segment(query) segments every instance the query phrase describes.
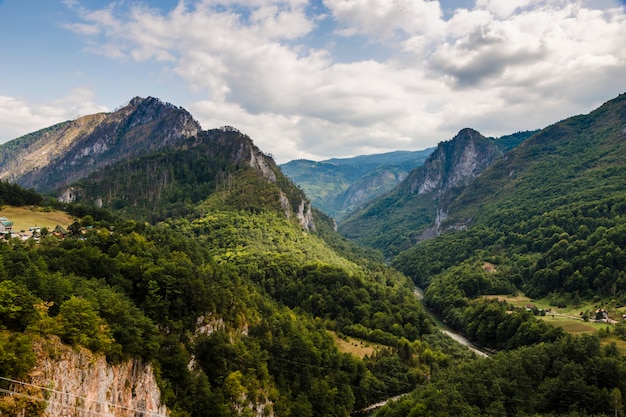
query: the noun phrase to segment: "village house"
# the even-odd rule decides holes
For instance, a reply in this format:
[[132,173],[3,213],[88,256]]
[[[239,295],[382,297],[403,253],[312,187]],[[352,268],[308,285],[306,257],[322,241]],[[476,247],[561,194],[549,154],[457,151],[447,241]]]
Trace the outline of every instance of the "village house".
[[10,236],[11,234],[12,229],[13,225],[13,222],[8,219],[7,217],[3,216],[1,217],[0,218],[0,234],[4,236]]
[[62,239],[64,239],[66,236],[67,238],[67,230],[62,227],[63,226],[57,225],[53,231],[52,234],[56,237]]

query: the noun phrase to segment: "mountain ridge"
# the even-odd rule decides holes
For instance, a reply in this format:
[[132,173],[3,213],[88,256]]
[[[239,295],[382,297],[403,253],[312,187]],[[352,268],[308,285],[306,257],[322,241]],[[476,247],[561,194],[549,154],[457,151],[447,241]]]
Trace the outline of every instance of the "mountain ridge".
[[49,192],[68,184],[104,167],[113,162],[139,156],[147,151],[153,151],[182,141],[197,134],[201,129],[199,124],[186,110],[152,97],[145,98],[135,97],[126,105],[114,112],[84,116],[72,121],[63,122],[0,145],[0,179],[11,181],[27,188],[33,188],[38,191]]
[[[297,221],[305,230],[316,230],[311,204],[307,197],[283,177],[272,158],[262,153],[249,137],[231,126],[203,131],[198,122],[184,109],[151,97],[145,98],[135,97],[126,105],[111,113],[100,113],[50,127],[0,146],[0,178],[37,190],[57,194],[61,202],[85,202],[104,209],[124,208],[127,214],[155,222],[171,215],[189,214],[196,211],[195,205],[216,191],[241,203],[245,201],[249,208],[271,206]],[[257,172],[258,178],[249,177],[246,181],[266,182],[273,185],[265,188],[267,195],[257,199],[242,196],[243,190],[233,188],[238,183],[233,176],[244,176],[247,169]]]
[[343,220],[348,214],[364,205],[372,199],[390,190],[402,181],[412,169],[422,164],[434,148],[428,148],[420,151],[398,151],[369,155],[361,155],[349,158],[334,158],[322,161],[300,160],[295,160],[280,165],[281,170],[293,181],[304,190],[315,206],[331,216],[337,221]]
[[422,166],[416,168],[392,190],[372,201],[360,210],[353,213],[339,224],[338,230],[347,237],[367,246],[383,251],[386,256],[392,256],[420,241],[435,236],[441,232],[440,228],[448,213],[448,206],[467,184],[471,183],[482,171],[504,156],[504,149],[515,148],[535,132],[528,131],[506,136],[504,146],[500,146],[499,139],[485,137],[473,129],[465,128],[448,141],[440,142],[437,147],[428,157]]

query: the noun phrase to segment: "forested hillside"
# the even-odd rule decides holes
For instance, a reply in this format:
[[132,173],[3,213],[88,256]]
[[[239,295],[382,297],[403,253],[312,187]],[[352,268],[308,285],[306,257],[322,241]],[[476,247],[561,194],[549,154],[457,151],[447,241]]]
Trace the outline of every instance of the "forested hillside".
[[[63,194],[64,199],[96,205],[122,213],[133,218],[147,220],[154,223],[164,219],[200,214],[196,207],[210,195],[221,195],[222,204],[234,209],[244,209],[258,211],[266,208],[279,209],[289,212],[297,212],[299,204],[306,199],[302,192],[284,177],[274,163],[256,148],[249,137],[232,128],[203,131],[196,137],[188,139],[183,146],[166,147],[159,151],[115,163],[80,180],[68,187]],[[281,192],[286,199],[280,200]]]
[[[0,247],[0,359],[1,389],[21,390],[9,380],[28,381],[37,371],[40,354],[32,346],[43,346],[49,357],[55,357],[55,345],[42,342],[58,337],[63,343],[106,355],[111,364],[137,359],[153,364],[162,399],[174,417],[217,416],[342,416],[394,395],[407,392],[471,353],[437,333],[413,293],[413,285],[405,276],[385,266],[376,253],[353,245],[334,232],[331,219],[311,208],[301,191],[282,175],[272,161],[255,148],[250,139],[232,128],[199,133],[181,148],[167,147],[140,157],[120,161],[71,185],[67,190],[75,203],[60,203],[2,182],[0,200],[13,204],[38,204],[66,210],[77,218],[64,237],[44,230],[39,241],[11,239]],[[45,416],[45,394],[29,387],[16,402],[12,397],[0,398],[0,412],[7,415]],[[368,344],[372,353],[362,357],[338,349],[337,339]]]
[[[16,240],[0,246],[0,322],[3,326],[0,362],[0,373],[6,378],[26,380],[37,362],[30,343],[53,334],[69,345],[80,345],[105,354],[112,363],[135,357],[155,363],[164,401],[175,416],[239,416],[239,409],[265,407],[275,415],[310,415],[347,416],[349,412],[423,383],[427,376],[451,364],[452,358],[438,350],[431,323],[422,311],[404,277],[374,262],[357,264],[341,256],[313,234],[303,232],[297,224],[268,209],[257,213],[217,208],[220,197],[205,204],[206,215],[192,220],[172,219],[152,227],[142,222],[100,217],[102,210],[87,214],[70,227],[72,234],[61,241],[49,233],[38,244]],[[375,355],[364,360],[338,350],[329,330],[366,340],[380,347]],[[0,410],[12,416],[21,407],[38,405],[37,401],[24,402],[0,401]]]
[[[412,396],[381,412],[381,416],[467,415],[621,415],[624,373],[623,348],[615,344],[626,337],[621,317],[626,300],[626,243],[625,237],[626,191],[626,98],[623,94],[587,115],[576,116],[543,129],[483,172],[450,203],[448,215],[440,227],[449,232],[416,245],[398,255],[392,263],[425,289],[425,302],[449,324],[479,344],[500,352],[487,363],[473,363],[436,378],[428,389],[416,391]],[[594,335],[571,336],[534,317],[543,313],[532,305],[520,308],[485,296],[523,293],[552,307],[580,306],[579,322],[602,318],[611,325]],[[445,390],[445,400],[436,394]]]
[[429,156],[423,165],[413,170],[396,188],[372,201],[343,220],[339,225],[339,230],[342,234],[363,245],[375,248],[390,258],[407,249],[417,242],[439,233],[440,224],[446,218],[449,205],[467,183],[502,156],[504,152],[517,146],[535,132],[526,131],[496,139],[485,137],[473,129],[463,129],[452,139],[441,143]]

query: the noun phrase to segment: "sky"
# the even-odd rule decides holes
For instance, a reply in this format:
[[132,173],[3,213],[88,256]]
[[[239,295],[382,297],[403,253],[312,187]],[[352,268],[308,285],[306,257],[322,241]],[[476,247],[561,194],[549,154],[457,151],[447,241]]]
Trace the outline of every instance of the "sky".
[[188,110],[205,130],[230,125],[249,135],[257,146],[280,163],[302,158],[316,160],[402,150],[421,150],[450,139],[466,126],[492,137],[545,127],[573,115],[588,113],[626,90],[626,0],[265,0],[0,0],[0,144],[48,126],[89,114],[113,111],[127,104],[134,96],[158,98]]

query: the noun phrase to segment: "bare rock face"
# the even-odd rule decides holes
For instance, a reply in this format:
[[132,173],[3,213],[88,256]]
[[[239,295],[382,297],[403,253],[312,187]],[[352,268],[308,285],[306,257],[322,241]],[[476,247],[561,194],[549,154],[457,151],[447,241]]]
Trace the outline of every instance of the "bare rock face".
[[264,178],[273,183],[277,182],[276,181],[276,174],[271,168],[264,156],[255,148],[250,144],[251,149],[248,150],[249,156],[248,163],[252,168],[257,169],[262,172]]
[[438,197],[452,188],[466,185],[481,172],[503,155],[496,145],[473,129],[466,128],[460,131],[452,140],[441,143],[426,161],[422,170],[415,170],[418,174],[411,183],[411,191],[420,194],[436,192]]
[[127,105],[112,113],[102,113],[86,116],[50,127],[14,140],[9,147],[0,148],[0,179],[10,181],[38,191],[49,191],[68,185],[77,180],[86,177],[88,174],[120,160],[136,157],[148,151],[154,151],[185,140],[198,134],[201,129],[199,123],[185,110],[152,97],[145,98],[135,97]]
[[84,348],[74,348],[64,345],[55,337],[35,347],[38,358],[37,364],[31,375],[31,384],[46,388],[44,394],[48,397],[45,415],[51,417],[91,417],[95,415],[109,417],[168,417],[168,411],[160,401],[160,391],[156,383],[151,365],[135,360],[130,360],[117,365],[108,364],[104,355],[95,354]]
[[503,153],[494,142],[472,129],[467,128],[462,130],[450,141],[442,142],[429,157],[422,168],[414,171],[407,179],[411,193],[429,195],[437,201],[437,210],[434,225],[417,237],[418,241],[438,234],[440,226],[448,214],[448,205],[454,196],[455,191],[468,184],[482,172],[497,160],[503,157]]
[[305,200],[301,200],[296,215],[302,228],[308,231],[315,231],[316,229],[313,217],[311,205],[310,201]]

